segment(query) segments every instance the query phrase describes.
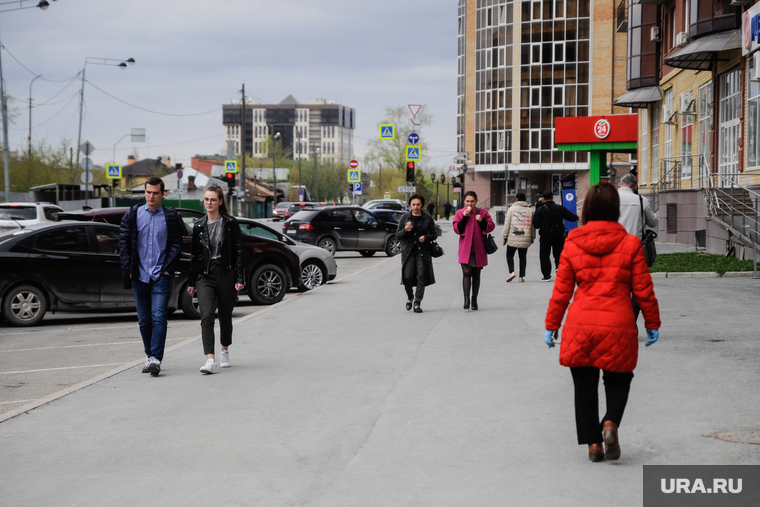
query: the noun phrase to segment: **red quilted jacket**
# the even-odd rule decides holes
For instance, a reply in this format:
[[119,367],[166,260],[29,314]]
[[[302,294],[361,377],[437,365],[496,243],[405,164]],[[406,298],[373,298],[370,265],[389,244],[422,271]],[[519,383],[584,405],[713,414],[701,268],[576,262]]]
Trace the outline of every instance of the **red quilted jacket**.
[[638,357],[638,339],[631,302],[631,291],[640,305],[647,329],[660,329],[659,305],[654,293],[651,276],[647,267],[639,239],[627,233],[624,227],[616,222],[594,221],[570,232],[565,245],[545,321],[547,331],[558,329],[568,305],[572,299],[561,337],[559,364],[569,367],[593,367],[616,372],[630,372],[635,369]]

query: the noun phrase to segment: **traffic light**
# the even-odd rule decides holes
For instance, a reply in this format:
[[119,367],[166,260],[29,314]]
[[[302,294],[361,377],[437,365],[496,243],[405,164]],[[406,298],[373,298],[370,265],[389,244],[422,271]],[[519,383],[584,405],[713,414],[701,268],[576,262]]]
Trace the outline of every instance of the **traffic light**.
[[226,173],[226,180],[228,185],[228,189],[231,189],[236,187],[236,174],[234,173]]
[[415,162],[413,161],[408,161],[406,167],[406,181],[412,184],[415,180]]

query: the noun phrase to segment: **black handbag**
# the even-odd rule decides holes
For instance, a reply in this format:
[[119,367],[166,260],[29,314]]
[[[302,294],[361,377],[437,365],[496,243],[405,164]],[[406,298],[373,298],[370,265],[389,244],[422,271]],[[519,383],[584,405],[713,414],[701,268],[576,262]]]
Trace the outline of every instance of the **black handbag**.
[[492,235],[489,233],[485,239],[484,237],[484,245],[486,253],[490,255],[491,254],[495,253],[498,249],[498,247]]
[[642,216],[642,236],[641,243],[644,251],[645,259],[647,266],[650,267],[655,263],[657,256],[655,241],[658,235],[655,231],[646,229],[646,218],[643,203],[643,199],[640,195],[640,200]]
[[436,258],[443,256],[445,253],[443,249],[437,242],[438,241],[433,240],[430,244],[430,251],[431,257]]

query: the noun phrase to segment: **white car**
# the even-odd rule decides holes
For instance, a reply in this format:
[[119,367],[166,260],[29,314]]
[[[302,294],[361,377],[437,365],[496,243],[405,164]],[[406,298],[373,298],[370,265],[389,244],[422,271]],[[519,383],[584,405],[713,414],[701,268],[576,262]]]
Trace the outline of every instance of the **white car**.
[[375,200],[371,200],[363,204],[362,208],[369,210],[382,209],[405,211],[407,210],[407,204],[403,200],[397,199],[377,199]]
[[324,249],[310,244],[299,243],[284,235],[254,220],[243,218],[237,218],[242,233],[282,242],[299,257],[301,273],[300,280],[298,287],[300,291],[306,291],[324,284],[334,279],[337,274],[337,264],[332,254]]
[[55,222],[56,220],[54,213],[63,212],[63,209],[56,205],[46,202],[6,202],[0,204],[0,233],[27,226],[40,223]]

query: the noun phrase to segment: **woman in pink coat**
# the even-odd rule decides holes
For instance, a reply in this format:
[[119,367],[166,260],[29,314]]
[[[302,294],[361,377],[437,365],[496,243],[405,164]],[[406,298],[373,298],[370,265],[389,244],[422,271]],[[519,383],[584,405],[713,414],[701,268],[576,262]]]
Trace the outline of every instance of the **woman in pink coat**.
[[[475,192],[469,191],[464,194],[464,208],[457,211],[453,223],[453,229],[459,236],[458,260],[462,267],[463,274],[464,310],[478,310],[477,300],[480,284],[480,276],[482,268],[488,264],[488,259],[484,244],[484,240],[489,232],[494,231],[495,225],[488,211],[483,208],[477,208],[477,196]],[[469,298],[472,292],[472,299]]]

